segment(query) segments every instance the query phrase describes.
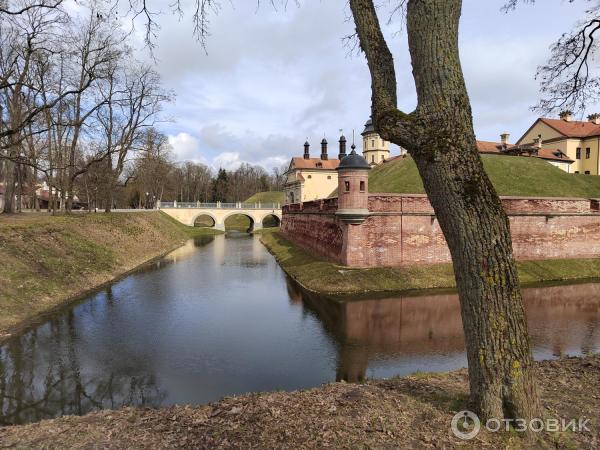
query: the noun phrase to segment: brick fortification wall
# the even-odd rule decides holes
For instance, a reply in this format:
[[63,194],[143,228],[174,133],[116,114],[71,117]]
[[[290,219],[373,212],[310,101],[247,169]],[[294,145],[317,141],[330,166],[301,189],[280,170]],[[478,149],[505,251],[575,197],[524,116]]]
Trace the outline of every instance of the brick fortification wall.
[[[427,197],[423,195],[369,194],[369,216],[361,225],[349,225],[336,218],[337,198],[284,206],[281,231],[290,240],[300,246],[331,261],[350,266],[361,267],[396,266],[450,262],[450,255],[444,238]],[[502,203],[509,216],[515,257],[522,260],[565,258],[585,258],[600,257],[600,217],[598,201],[585,199],[502,197]]]

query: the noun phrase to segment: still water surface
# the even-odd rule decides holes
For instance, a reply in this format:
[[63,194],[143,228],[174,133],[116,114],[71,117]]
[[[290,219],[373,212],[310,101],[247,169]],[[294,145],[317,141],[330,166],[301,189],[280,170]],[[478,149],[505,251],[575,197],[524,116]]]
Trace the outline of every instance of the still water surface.
[[[203,404],[227,395],[266,390],[289,390],[311,387],[335,380],[357,381],[369,377],[386,377],[418,371],[444,371],[466,366],[458,300],[454,294],[339,302],[305,294],[289,280],[257,238],[240,233],[198,239],[60,313],[47,322],[0,346],[0,423],[23,423],[66,414],[83,414],[95,409],[135,405]],[[536,359],[568,355],[600,351],[600,283],[527,289],[524,294]]]

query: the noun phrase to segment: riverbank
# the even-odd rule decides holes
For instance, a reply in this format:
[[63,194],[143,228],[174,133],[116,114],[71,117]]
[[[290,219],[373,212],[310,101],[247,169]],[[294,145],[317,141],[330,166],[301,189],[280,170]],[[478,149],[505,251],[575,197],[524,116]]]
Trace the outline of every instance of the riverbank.
[[0,259],[2,266],[0,273],[0,341],[42,319],[46,314],[94,289],[123,275],[139,266],[176,248],[195,235],[214,234],[213,230],[192,228],[182,225],[161,212],[138,212],[134,213],[91,214],[83,213],[55,216],[39,213],[12,215],[0,215]]
[[363,384],[335,383],[305,391],[252,394],[226,398],[210,405],[197,407],[181,406],[155,409],[127,408],[115,411],[105,410],[81,417],[71,416],[25,425],[0,428],[0,441],[4,447],[61,449],[106,448],[283,448],[491,448],[597,448],[600,437],[598,412],[600,408],[600,355],[536,362],[541,396],[546,418],[569,419],[590,419],[587,432],[564,432],[536,433],[537,443],[525,442],[516,432],[496,433],[483,430],[471,441],[461,441],[450,433],[452,415],[468,407],[468,377],[465,369],[449,373],[419,373],[408,377],[369,381]]
[[[367,293],[371,294],[395,292],[403,292],[428,289],[455,289],[455,280],[451,264],[436,264],[403,268],[390,267],[376,268],[351,268],[335,264],[315,257],[287,240],[278,232],[261,234],[261,241],[274,256],[284,271],[307,290],[326,295],[345,295]],[[594,259],[545,260],[537,261],[521,261],[517,263],[521,283],[525,286],[548,282],[570,282],[600,278],[600,258]]]

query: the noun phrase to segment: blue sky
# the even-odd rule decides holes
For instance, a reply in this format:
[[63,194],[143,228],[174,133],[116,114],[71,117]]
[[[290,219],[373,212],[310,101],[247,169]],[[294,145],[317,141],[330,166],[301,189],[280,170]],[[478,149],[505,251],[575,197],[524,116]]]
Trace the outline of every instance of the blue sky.
[[[292,156],[301,154],[304,141],[308,138],[316,156],[320,140],[325,136],[334,148],[341,128],[348,137],[354,128],[358,137],[370,112],[370,79],[364,56],[350,55],[341,38],[354,32],[345,1],[321,0],[302,0],[299,8],[291,2],[287,9],[275,11],[268,4],[256,9],[256,2],[244,0],[231,3],[224,1],[221,10],[212,19],[206,54],[192,36],[191,16],[189,12],[180,20],[166,12],[160,19],[161,27],[156,49],[157,67],[167,87],[176,93],[176,101],[166,108],[165,115],[172,120],[160,126],[168,134],[177,160],[193,160],[215,167],[235,168],[242,162],[261,164],[268,168],[282,165]],[[538,100],[538,86],[534,78],[536,67],[546,60],[552,42],[581,18],[587,2],[581,0],[571,4],[565,0],[542,0],[534,6],[524,5],[509,14],[501,12],[502,0],[464,0],[460,39],[461,58],[473,109],[476,134],[481,140],[498,140],[500,132],[509,131],[514,142],[537,117],[529,108]],[[394,53],[398,83],[399,106],[408,111],[414,108],[416,100],[405,34],[396,23],[385,27],[389,45]]]

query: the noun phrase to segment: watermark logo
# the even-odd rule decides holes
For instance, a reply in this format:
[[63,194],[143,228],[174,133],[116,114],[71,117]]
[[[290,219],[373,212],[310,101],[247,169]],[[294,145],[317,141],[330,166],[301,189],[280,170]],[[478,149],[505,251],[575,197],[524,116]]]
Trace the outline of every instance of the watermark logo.
[[[492,418],[487,420],[484,425],[486,430],[490,432],[506,431],[513,430],[519,432],[531,431],[536,433],[545,431],[552,432],[562,432],[566,431],[579,432],[590,432],[590,419],[585,418],[571,419],[545,418],[547,419],[534,418],[529,421],[522,419],[500,419]],[[451,422],[451,431],[457,437],[464,440],[470,440],[477,436],[482,427],[481,421],[475,413],[467,410],[463,410],[454,415]]]
[[475,437],[480,432],[481,426],[480,420],[476,414],[470,411],[464,410],[457,413],[453,418],[451,424],[451,429],[454,435],[459,438],[465,440],[469,440]]

